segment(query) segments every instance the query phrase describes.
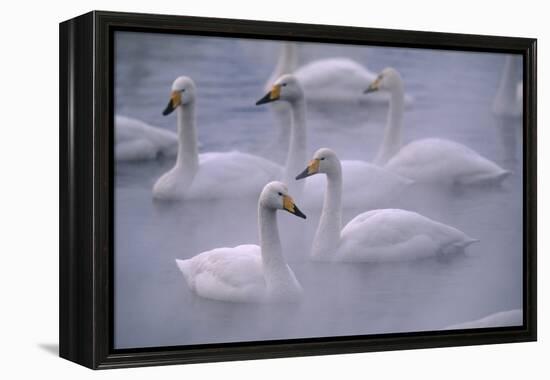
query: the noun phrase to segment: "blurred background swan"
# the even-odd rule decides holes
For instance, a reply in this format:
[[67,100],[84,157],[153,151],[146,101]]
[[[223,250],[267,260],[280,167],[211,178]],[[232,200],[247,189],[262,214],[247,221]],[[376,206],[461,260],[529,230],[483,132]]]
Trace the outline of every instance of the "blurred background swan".
[[515,310],[510,310],[494,313],[476,320],[455,324],[444,328],[444,330],[463,329],[483,328],[496,327],[519,326],[523,325],[523,314],[522,310],[518,309],[513,309]]
[[[295,177],[302,170],[306,163],[308,153],[306,115],[306,96],[300,81],[295,75],[285,74],[274,81],[274,86],[255,105],[286,103],[290,111],[290,137],[287,150],[287,156],[283,178],[285,182],[289,184],[291,191],[300,197],[301,203],[311,207],[321,208],[323,197],[323,187],[319,184],[323,181],[318,177],[296,182]],[[344,207],[351,207],[362,206],[370,208],[379,207],[390,203],[406,188],[411,185],[413,181],[372,164],[358,160],[343,160],[341,164],[344,178],[345,178],[343,190],[344,196]]]
[[[318,227],[314,237],[311,252],[311,258],[318,260],[353,261],[372,262],[409,260],[435,256],[447,257],[463,252],[464,248],[479,240],[470,238],[460,230],[432,220],[417,213],[399,209],[378,209],[359,214],[342,228],[342,171],[340,162],[335,152],[327,148],[321,148],[314,154],[313,159],[304,171],[295,179],[301,179],[321,173],[326,174],[326,187],[323,208]],[[366,193],[370,190],[365,188]]]
[[201,253],[187,260],[175,260],[191,291],[202,297],[221,301],[238,302],[292,302],[299,301],[302,296],[302,288],[291,269],[285,262],[280,241],[276,214],[276,210],[285,210],[303,219],[307,218],[298,208],[288,193],[287,186],[280,182],[271,182],[265,186],[259,198],[258,203],[259,246],[250,244],[237,246],[232,248],[218,248]]
[[178,142],[177,135],[171,131],[152,126],[142,121],[125,116],[119,115],[115,115],[115,157],[117,161],[132,161],[153,160],[162,157],[172,157],[176,156],[178,149]]
[[385,68],[364,92],[368,94],[381,90],[390,93],[390,103],[384,135],[376,157],[374,163],[394,172],[418,182],[429,183],[442,183],[452,185],[471,185],[493,183],[498,183],[511,173],[464,145],[449,140],[438,138],[427,138],[416,140],[402,147],[401,131],[403,122],[404,104],[404,88],[402,79],[398,71],[392,68]]
[[521,127],[522,123],[517,121],[522,119],[523,111],[523,81],[521,77],[522,61],[521,55],[505,55],[504,61],[498,86],[491,108],[496,122],[496,131],[502,146],[504,164],[512,168],[517,164],[518,154],[518,150],[520,149],[522,132]]
[[[269,91],[275,80],[284,74],[293,74],[301,82],[308,103],[329,103],[333,106],[339,103],[354,103],[363,102],[373,105],[388,104],[389,96],[383,92],[368,98],[362,98],[358,95],[376,78],[376,74],[363,65],[349,58],[343,57],[334,57],[318,59],[302,64],[300,57],[301,44],[293,42],[282,42],[280,52],[274,69],[264,86],[264,91]],[[276,127],[278,129],[276,141],[268,150],[276,153],[284,150],[288,143],[290,132],[289,127],[291,118],[289,107],[285,104],[272,104],[272,112]],[[412,103],[412,99],[409,95],[405,95],[405,101],[407,105]]]
[[171,97],[166,108],[162,114],[166,116],[176,109],[178,129],[178,152],[174,167],[160,177],[153,186],[153,195],[155,199],[169,200],[196,199],[239,198],[257,195],[266,183],[280,177],[283,170],[280,166],[261,157],[236,151],[226,152],[209,152],[198,155],[197,138],[197,132],[195,124],[195,108],[196,88],[192,79],[181,75],[173,82]]

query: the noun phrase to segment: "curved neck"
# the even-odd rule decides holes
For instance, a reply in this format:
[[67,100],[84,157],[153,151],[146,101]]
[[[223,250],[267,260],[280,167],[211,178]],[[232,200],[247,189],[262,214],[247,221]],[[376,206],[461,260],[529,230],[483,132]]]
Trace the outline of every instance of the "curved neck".
[[378,165],[384,165],[398,152],[401,147],[401,132],[404,107],[404,91],[402,83],[400,83],[390,91],[390,100],[387,120],[382,143],[375,159],[374,163]]
[[258,214],[259,234],[261,253],[265,279],[268,291],[272,291],[288,285],[292,282],[291,275],[285,261],[283,256],[277,223],[276,210],[265,207],[260,204],[258,208]]
[[291,125],[289,145],[285,166],[285,170],[284,181],[289,187],[290,192],[299,196],[298,192],[302,192],[304,185],[304,181],[296,181],[295,178],[307,163],[307,138],[306,111],[305,100],[303,98],[290,103],[291,111]]
[[336,169],[326,175],[327,179],[326,189],[321,217],[315,236],[312,247],[312,256],[318,258],[328,258],[335,255],[340,243],[341,224],[342,214],[342,188],[343,184],[342,179],[341,165],[338,165]]
[[193,177],[198,170],[199,164],[197,141],[197,132],[195,124],[195,106],[194,101],[185,105],[179,106],[176,111],[177,115],[178,141],[178,150],[176,162],[176,166],[185,172],[188,176]]

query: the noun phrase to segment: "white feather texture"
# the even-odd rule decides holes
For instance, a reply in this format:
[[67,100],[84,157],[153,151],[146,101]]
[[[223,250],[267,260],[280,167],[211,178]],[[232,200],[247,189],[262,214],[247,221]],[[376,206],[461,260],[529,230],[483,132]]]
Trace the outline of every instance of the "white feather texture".
[[260,245],[245,244],[230,248],[218,248],[201,253],[187,260],[175,260],[178,266],[191,290],[201,297],[222,301],[235,302],[295,302],[300,300],[302,296],[302,289],[292,270],[285,262],[282,251],[277,224],[276,209],[285,209],[284,197],[289,197],[286,185],[280,182],[272,182],[266,185],[260,196],[258,203],[258,216]]
[[523,81],[517,79],[517,69],[518,63],[521,59],[520,57],[516,57],[507,54],[498,87],[492,106],[493,113],[498,116],[511,117],[518,117],[522,115],[523,92]]
[[197,133],[195,123],[195,86],[192,80],[186,77],[178,77],[174,83],[172,90],[177,96],[181,96],[181,103],[174,107],[177,113],[178,133],[178,153],[174,167],[160,177],[156,182],[153,188],[153,195],[156,199],[171,200],[194,199],[238,198],[257,196],[267,182],[281,178],[283,169],[278,165],[262,157],[236,151],[226,152],[212,152],[198,155],[197,140]]
[[477,240],[471,238],[456,228],[440,223],[414,212],[397,209],[380,209],[368,211],[357,216],[341,229],[342,209],[342,173],[339,159],[333,151],[327,148],[322,148],[315,153],[312,163],[298,178],[321,173],[326,174],[326,189],[322,212],[317,230],[313,242],[311,254],[313,259],[324,260],[374,262],[387,261],[410,260],[439,255],[446,256],[461,252],[466,247]]
[[445,330],[460,329],[487,328],[492,327],[521,326],[523,323],[523,314],[522,310],[518,309],[503,311],[488,315],[480,319],[456,324],[446,327]]
[[115,115],[115,156],[117,161],[131,161],[152,160],[158,158],[159,156],[170,157],[176,156],[178,149],[178,142],[177,135],[173,132],[152,126],[142,121],[121,115]]
[[401,133],[404,108],[404,96],[403,83],[399,74],[395,69],[388,68],[383,70],[375,82],[368,87],[367,92],[373,92],[378,90],[387,91],[391,95],[387,121],[383,139],[376,158],[375,163],[389,170],[418,182],[429,183],[443,183],[453,185],[470,185],[501,181],[511,173],[464,145],[448,140],[437,138],[429,138],[416,140],[402,147],[401,142]]
[[[320,178],[309,178],[305,181],[296,182],[295,177],[307,163],[307,139],[308,133],[306,119],[306,106],[307,100],[300,81],[295,75],[286,74],[274,81],[274,86],[278,86],[278,96],[272,104],[287,103],[290,111],[290,138],[288,144],[287,155],[285,167],[284,181],[289,184],[291,191],[299,197],[306,207],[321,207],[324,193]],[[388,204],[414,181],[375,165],[359,160],[345,160],[341,162],[344,179],[344,207],[352,207],[361,206],[369,208],[379,207]]]

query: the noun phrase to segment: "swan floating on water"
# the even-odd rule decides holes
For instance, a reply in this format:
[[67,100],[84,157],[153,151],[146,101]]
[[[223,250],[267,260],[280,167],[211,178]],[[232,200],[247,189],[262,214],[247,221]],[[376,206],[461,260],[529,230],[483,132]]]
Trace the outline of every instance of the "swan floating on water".
[[[321,178],[317,177],[297,182],[294,179],[296,175],[307,163],[307,151],[306,98],[300,82],[293,74],[285,74],[276,80],[273,86],[267,94],[255,104],[259,105],[269,103],[287,103],[291,112],[290,131],[290,136],[283,179],[289,186],[292,192],[298,197],[305,194],[300,200],[309,207],[321,207],[323,196]],[[344,201],[345,207],[351,207],[359,205],[373,207],[385,204],[398,195],[414,181],[408,179],[372,164],[358,160],[345,160],[341,162],[345,179],[344,186]]]
[[236,151],[226,152],[209,152],[198,155],[197,140],[197,132],[195,124],[195,99],[196,87],[191,78],[181,76],[173,82],[171,98],[163,114],[167,115],[176,110],[178,127],[178,149],[175,166],[157,180],[153,188],[153,195],[155,199],[170,200],[194,199],[240,198],[258,195],[266,183],[279,178],[283,169],[280,166],[266,159],[249,154]]
[[178,142],[177,135],[173,132],[152,126],[142,121],[121,115],[115,115],[115,157],[117,161],[133,161],[152,160],[161,156],[166,157],[171,157],[176,156],[178,148]]
[[[339,102],[352,103],[365,102],[369,104],[388,104],[389,96],[384,93],[375,94],[367,98],[357,96],[376,78],[376,74],[354,60],[343,57],[334,57],[315,60],[300,66],[298,50],[298,44],[293,42],[284,42],[281,46],[279,57],[276,65],[264,87],[264,91],[269,91],[275,81],[285,74],[292,74],[301,82],[308,103],[317,103],[330,102],[334,104]],[[271,108],[278,130],[278,134],[271,151],[285,151],[290,135],[289,127],[291,118],[288,106],[283,103],[274,103]],[[412,97],[405,95],[406,104],[412,103]]]
[[464,329],[482,328],[497,327],[520,326],[523,324],[523,314],[522,310],[518,309],[503,311],[488,315],[484,317],[477,320],[460,323],[449,326],[443,330]]
[[511,117],[518,117],[522,115],[523,103],[523,84],[522,80],[517,81],[517,75],[518,61],[520,58],[513,55],[507,55],[505,61],[496,95],[493,101],[492,108],[493,113],[498,116]]
[[390,105],[383,140],[374,162],[393,172],[418,182],[439,183],[469,185],[499,182],[509,175],[508,171],[469,148],[463,145],[449,140],[438,138],[428,138],[416,140],[402,147],[401,142],[401,133],[404,108],[404,94],[403,83],[398,72],[392,68],[385,68],[364,92],[369,93],[381,90],[390,93]]
[[[477,241],[456,228],[437,222],[414,212],[398,209],[376,209],[358,215],[341,229],[342,209],[342,172],[340,162],[336,154],[328,148],[321,148],[315,154],[306,169],[296,177],[297,180],[321,173],[326,174],[326,189],[322,212],[312,245],[311,258],[318,260],[353,261],[369,262],[411,260],[439,255],[448,256],[462,252],[468,246]],[[364,188],[366,194],[370,189]]]
[[260,245],[241,245],[231,248],[218,248],[201,253],[187,260],[175,260],[178,266],[191,290],[201,297],[222,301],[237,302],[292,302],[299,301],[302,296],[302,288],[291,269],[286,263],[283,256],[278,230],[276,214],[277,210],[285,210],[303,219],[307,218],[298,208],[288,193],[286,185],[280,182],[271,182],[265,186],[258,200],[258,217]]

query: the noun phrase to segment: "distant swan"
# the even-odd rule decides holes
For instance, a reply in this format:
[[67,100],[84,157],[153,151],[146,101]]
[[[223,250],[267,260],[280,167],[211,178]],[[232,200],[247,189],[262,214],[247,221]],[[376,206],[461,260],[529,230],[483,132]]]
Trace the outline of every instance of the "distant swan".
[[[371,104],[386,104],[389,100],[389,96],[383,92],[367,98],[361,98],[357,96],[376,78],[376,74],[354,60],[343,57],[336,57],[314,60],[300,66],[298,50],[298,44],[293,42],[284,42],[281,46],[280,53],[275,67],[264,87],[265,92],[269,90],[276,80],[285,74],[293,74],[301,83],[308,102],[316,103],[329,102],[333,104],[340,102],[355,103],[362,101]],[[283,103],[274,103],[271,108],[278,130],[278,135],[271,150],[276,152],[283,151],[287,146],[290,134],[289,128],[291,116],[287,105]],[[410,104],[413,100],[406,94],[406,103]]]
[[159,156],[172,157],[177,154],[178,146],[178,141],[177,136],[174,132],[152,126],[139,120],[120,115],[115,115],[115,157],[117,161],[131,161],[152,160],[158,158]]
[[178,136],[179,146],[175,166],[157,180],[153,188],[153,198],[167,200],[196,199],[238,198],[258,195],[266,183],[280,177],[282,169],[279,165],[257,156],[236,151],[226,152],[211,152],[198,155],[195,121],[195,84],[190,78],[181,76],[173,82],[171,98],[163,114],[168,116],[172,111],[177,110]]
[[[298,197],[304,194],[302,202],[312,207],[320,207],[323,197],[321,178],[312,178],[307,181],[304,189],[304,181],[296,182],[294,178],[307,162],[308,149],[307,145],[306,100],[300,81],[293,75],[285,74],[276,80],[271,90],[255,104],[259,105],[269,103],[288,103],[290,110],[290,137],[283,179],[289,186],[292,192]],[[343,160],[342,166],[345,179],[344,188],[344,203],[346,208],[361,205],[372,208],[386,203],[401,193],[413,181],[372,164],[358,160]]]
[[[372,210],[358,215],[341,229],[342,209],[342,173],[339,159],[333,151],[327,148],[321,148],[314,154],[313,159],[307,167],[296,179],[300,179],[320,173],[326,173],[326,189],[322,212],[312,245],[311,258],[318,260],[354,261],[368,262],[410,260],[439,255],[446,256],[461,252],[469,245],[477,241],[457,229],[430,219],[414,212],[397,209],[382,209]],[[364,188],[366,194],[370,189]]]
[[364,92],[371,93],[382,89],[390,93],[390,106],[383,140],[374,162],[379,165],[393,172],[418,182],[440,183],[466,185],[499,182],[509,175],[508,171],[469,148],[461,144],[448,140],[437,138],[429,138],[416,140],[401,148],[401,132],[404,107],[404,96],[403,83],[398,72],[392,68],[385,68],[377,78]]
[[496,95],[493,101],[492,108],[493,113],[498,116],[513,117],[521,116],[523,104],[523,89],[522,80],[517,79],[517,71],[518,61],[522,58],[512,55],[507,55],[505,61]]
[[285,262],[282,251],[277,224],[276,210],[285,210],[295,215],[305,219],[306,217],[297,207],[287,192],[287,188],[282,182],[271,182],[265,186],[259,198],[258,205],[258,216],[260,245],[240,245],[233,248],[218,248],[201,253],[187,260],[175,260],[191,290],[201,297],[222,301],[237,302],[292,302],[300,300],[302,293],[302,289],[292,270]]
[[462,329],[483,328],[496,327],[517,326],[521,326],[523,323],[523,314],[522,310],[518,309],[503,311],[491,314],[480,319],[456,324],[447,327],[443,330]]

